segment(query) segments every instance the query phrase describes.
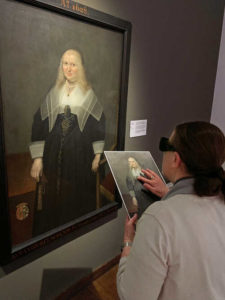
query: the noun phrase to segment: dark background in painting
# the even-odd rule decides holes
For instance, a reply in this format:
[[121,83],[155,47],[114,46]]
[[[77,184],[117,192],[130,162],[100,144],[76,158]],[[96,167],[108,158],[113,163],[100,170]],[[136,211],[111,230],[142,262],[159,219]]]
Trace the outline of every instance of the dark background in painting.
[[65,50],[72,48],[80,50],[83,55],[87,77],[99,100],[104,107],[104,111],[106,116],[106,150],[115,142],[116,136],[118,101],[119,103],[120,76],[123,40],[123,34],[79,21],[72,18],[54,13],[28,5],[15,2],[10,2],[3,0],[0,4],[0,11],[4,10],[5,14],[1,16],[0,22],[1,58],[1,74],[4,111],[4,118],[6,145],[7,154],[16,153],[27,152],[30,141],[31,129],[33,116],[36,111],[44,99],[50,88],[54,85],[61,56]]

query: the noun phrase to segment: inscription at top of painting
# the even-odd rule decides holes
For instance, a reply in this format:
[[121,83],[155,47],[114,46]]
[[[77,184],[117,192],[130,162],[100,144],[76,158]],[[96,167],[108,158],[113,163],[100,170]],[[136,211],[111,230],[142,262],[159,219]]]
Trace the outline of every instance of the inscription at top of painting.
[[61,5],[65,8],[71,9],[76,12],[86,15],[87,15],[88,12],[87,7],[81,5],[77,3],[73,0],[61,0]]

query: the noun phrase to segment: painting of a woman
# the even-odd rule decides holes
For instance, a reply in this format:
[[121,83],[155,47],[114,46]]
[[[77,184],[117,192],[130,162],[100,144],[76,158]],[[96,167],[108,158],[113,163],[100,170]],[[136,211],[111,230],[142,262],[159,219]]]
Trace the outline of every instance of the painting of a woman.
[[81,55],[77,50],[69,49],[62,56],[59,67],[56,82],[47,95],[34,117],[32,129],[32,142],[30,146],[30,150],[33,161],[31,171],[31,175],[38,183],[41,179],[45,183],[42,198],[42,205],[35,212],[33,230],[33,236],[45,232],[79,217],[96,209],[95,190],[95,172],[97,171],[101,154],[104,148],[105,132],[105,119],[102,106],[98,100],[93,90],[87,81]]

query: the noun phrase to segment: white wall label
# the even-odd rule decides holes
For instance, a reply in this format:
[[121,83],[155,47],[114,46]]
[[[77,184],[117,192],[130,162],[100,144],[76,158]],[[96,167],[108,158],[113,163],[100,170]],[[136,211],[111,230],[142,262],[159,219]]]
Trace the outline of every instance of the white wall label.
[[130,137],[132,137],[143,136],[147,134],[147,120],[136,120],[134,121],[130,121]]

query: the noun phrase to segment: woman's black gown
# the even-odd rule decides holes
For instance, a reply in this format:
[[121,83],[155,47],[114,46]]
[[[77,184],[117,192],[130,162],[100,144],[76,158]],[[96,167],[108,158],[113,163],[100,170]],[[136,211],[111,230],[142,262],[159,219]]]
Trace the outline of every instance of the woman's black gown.
[[33,228],[33,236],[38,235],[86,214],[96,209],[96,176],[91,169],[94,155],[92,143],[96,141],[103,141],[105,133],[105,120],[103,112],[99,122],[90,114],[82,132],[78,125],[77,116],[70,112],[70,107],[68,106],[66,111],[62,114],[58,115],[53,128],[49,133],[48,117],[44,120],[41,119],[40,108],[35,115],[32,130],[32,141],[45,141],[43,157],[43,176],[45,182],[42,200],[42,210],[35,209]]

